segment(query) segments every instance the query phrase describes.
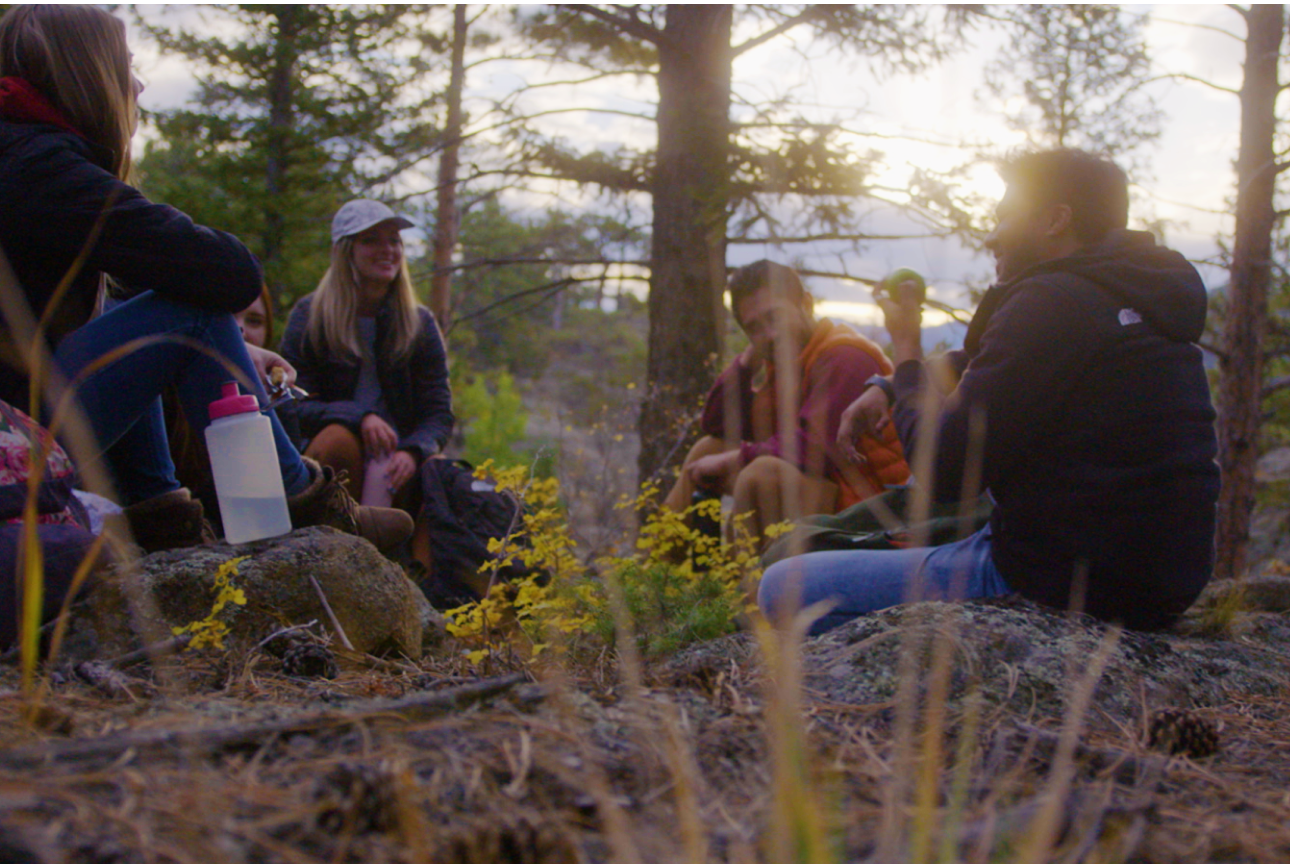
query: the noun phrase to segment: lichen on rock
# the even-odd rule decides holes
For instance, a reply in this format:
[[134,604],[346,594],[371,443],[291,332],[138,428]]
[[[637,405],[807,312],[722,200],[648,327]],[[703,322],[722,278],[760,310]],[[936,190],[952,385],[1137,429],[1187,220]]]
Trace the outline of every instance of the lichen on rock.
[[[1040,718],[1062,718],[1071,694],[1108,633],[1108,626],[1084,615],[1069,615],[1015,599],[954,603],[932,602],[911,604],[867,615],[805,644],[802,651],[807,690],[832,703],[875,704],[896,700],[902,669],[912,669],[924,688],[935,652],[949,650],[949,694],[954,704],[974,689],[988,702]],[[1143,707],[1216,705],[1239,694],[1275,694],[1290,681],[1290,654],[1279,645],[1196,638],[1177,634],[1120,632],[1094,691],[1093,705],[1113,718],[1125,721],[1140,714]],[[914,663],[901,661],[911,651]]]
[[[354,650],[373,654],[398,653],[414,658],[421,657],[423,630],[428,606],[423,595],[398,566],[384,557],[368,541],[327,528],[315,527],[295,531],[285,537],[234,546],[222,544],[162,552],[145,557],[132,567],[118,567],[94,588],[83,607],[105,656],[123,653],[138,645],[138,633],[167,634],[205,620],[217,620],[225,629],[222,640],[231,647],[253,645],[278,628],[315,620],[328,630],[336,630],[318,594],[322,593]],[[224,572],[246,603],[226,603],[212,615],[219,573]],[[238,558],[235,575],[229,576],[229,563]]]

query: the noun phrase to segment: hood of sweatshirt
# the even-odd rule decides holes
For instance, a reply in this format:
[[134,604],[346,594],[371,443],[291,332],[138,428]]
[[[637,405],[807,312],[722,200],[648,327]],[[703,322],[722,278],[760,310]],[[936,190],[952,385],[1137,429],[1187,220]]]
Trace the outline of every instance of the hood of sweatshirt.
[[1200,339],[1204,328],[1208,300],[1204,285],[1195,267],[1180,254],[1157,244],[1152,234],[1138,231],[1118,230],[1112,232],[1100,243],[1069,256],[1041,263],[1023,273],[1012,285],[1043,273],[1070,273],[1092,281],[1142,316],[1159,332],[1175,341],[1194,342]]

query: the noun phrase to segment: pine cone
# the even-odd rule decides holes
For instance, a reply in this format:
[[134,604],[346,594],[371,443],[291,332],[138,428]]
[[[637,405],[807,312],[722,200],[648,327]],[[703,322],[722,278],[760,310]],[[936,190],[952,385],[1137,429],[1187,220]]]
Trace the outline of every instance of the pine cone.
[[1219,748],[1219,735],[1217,727],[1213,722],[1185,709],[1168,708],[1157,710],[1151,715],[1148,725],[1147,743],[1148,747],[1173,755],[1183,755],[1193,758],[1202,758],[1215,754]]
[[339,672],[333,652],[321,644],[298,641],[293,644],[285,651],[282,661],[282,670],[285,675],[301,678],[335,678]]

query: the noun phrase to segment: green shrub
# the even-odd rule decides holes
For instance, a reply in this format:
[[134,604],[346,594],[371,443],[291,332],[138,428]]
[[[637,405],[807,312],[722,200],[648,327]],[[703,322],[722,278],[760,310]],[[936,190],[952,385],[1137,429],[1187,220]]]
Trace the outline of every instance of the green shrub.
[[509,466],[526,462],[526,457],[516,448],[525,438],[527,418],[520,394],[510,373],[503,371],[485,375],[464,371],[464,364],[458,364],[453,371],[454,409],[464,433],[464,458],[477,465],[491,459],[497,464]]

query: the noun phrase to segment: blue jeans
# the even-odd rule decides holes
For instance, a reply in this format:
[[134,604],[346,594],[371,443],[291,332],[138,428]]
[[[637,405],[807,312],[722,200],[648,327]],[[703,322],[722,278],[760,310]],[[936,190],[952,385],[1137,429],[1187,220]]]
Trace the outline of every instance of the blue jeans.
[[[234,377],[221,363],[188,345],[164,340],[131,350],[89,375],[76,389],[79,400],[125,504],[136,503],[180,488],[170,454],[160,395],[168,385],[175,385],[182,408],[195,434],[201,434],[210,422],[207,406],[221,396],[221,385]],[[262,405],[268,401],[233,315],[209,312],[168,300],[149,291],[118,305],[65,337],[55,353],[55,362],[69,381],[100,356],[141,337],[164,335],[186,337],[211,348],[230,361],[256,384],[256,394]],[[310,482],[310,473],[273,412],[269,414],[285,488],[289,495],[303,490]]]
[[919,599],[966,599],[992,597],[1010,593],[1009,587],[996,568],[991,557],[991,535],[989,525],[966,539],[941,546],[894,550],[857,550],[816,552],[781,560],[765,570],[758,593],[758,605],[771,621],[779,622],[798,610],[822,601],[832,602],[832,607],[810,627],[810,635],[818,635],[863,614]]

